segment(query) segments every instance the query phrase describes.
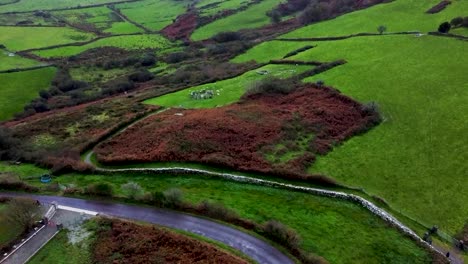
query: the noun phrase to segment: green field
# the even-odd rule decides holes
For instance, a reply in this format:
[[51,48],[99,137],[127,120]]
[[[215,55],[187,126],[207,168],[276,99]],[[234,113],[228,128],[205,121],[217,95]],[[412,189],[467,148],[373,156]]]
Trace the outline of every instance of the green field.
[[20,22],[22,22],[29,21],[33,23],[29,23],[27,24],[36,25],[52,25],[56,24],[56,22],[54,18],[45,18],[37,16],[35,16],[31,13],[13,13],[11,14],[0,14],[0,25],[13,25],[13,26]]
[[21,226],[15,225],[5,219],[4,216],[5,211],[8,210],[8,205],[0,203],[0,248],[4,245],[8,244],[9,243],[15,239],[21,234],[23,230],[22,230]]
[[20,11],[48,10],[57,9],[75,7],[79,7],[79,6],[83,7],[91,5],[102,4],[116,2],[123,2],[118,0],[77,0],[79,1],[73,0],[59,0],[61,1],[53,0],[21,0],[19,2],[7,5],[1,6],[0,14],[1,13],[13,12]]
[[110,9],[106,7],[96,7],[94,8],[90,8],[69,10],[53,12],[53,15],[70,23],[74,25],[83,26],[97,29],[101,31],[106,33],[121,34],[126,34],[133,33],[142,32],[143,30],[128,22],[123,20],[116,14]]
[[426,14],[425,12],[430,8],[440,2],[440,0],[429,0],[425,1],[415,0],[397,0],[389,3],[376,5],[367,9],[347,14],[328,21],[310,25],[299,29],[287,34],[281,37],[296,38],[313,37],[336,36],[365,32],[377,33],[377,27],[384,24],[387,28],[388,32],[413,31],[429,32],[430,31],[437,31],[438,26],[445,21],[449,21],[453,18],[459,16],[466,16],[468,8],[468,1],[464,0],[452,0],[450,5],[440,13],[434,14]]
[[[286,78],[295,75],[312,68],[311,66],[280,65],[267,65],[258,69],[247,72],[237,77],[225,80],[193,87],[173,93],[150,99],[145,101],[145,103],[167,107],[198,108],[209,108],[226,105],[237,101],[245,92],[247,88],[255,83],[255,82],[268,77]],[[198,100],[193,99],[189,96],[191,91],[199,91],[204,89],[219,92],[219,95],[216,94],[212,99]],[[265,70],[270,74],[262,75],[257,72]]]
[[6,46],[8,50],[15,51],[37,48],[41,48],[56,45],[90,40],[93,36],[92,34],[77,31],[73,29],[61,27],[22,27],[0,26],[0,43]]
[[192,34],[191,38],[194,40],[201,40],[209,38],[218,33],[228,31],[237,31],[241,29],[248,28],[257,28],[266,25],[270,23],[270,18],[266,14],[266,12],[272,9],[283,1],[279,0],[265,0],[257,4],[251,6],[246,10],[224,18],[215,21],[199,28]]
[[24,58],[20,56],[15,54],[11,54],[8,52],[4,50],[0,49],[0,71],[11,69],[18,69],[36,66],[40,65],[40,62],[35,61],[30,59]]
[[117,36],[100,39],[85,45],[79,46],[70,46],[38,51],[32,53],[45,58],[66,57],[76,55],[85,51],[93,48],[106,47],[116,47],[124,49],[132,50],[145,49],[156,49],[154,48],[163,49],[169,47],[172,43],[160,35],[129,35],[127,36]]
[[24,106],[33,99],[38,97],[38,92],[43,89],[47,89],[55,73],[55,68],[49,67],[36,70],[12,73],[8,73],[0,74],[0,120],[5,120],[11,118],[14,114],[22,111]]
[[68,240],[67,231],[61,231],[51,240],[29,261],[26,263],[31,264],[51,263],[58,264],[85,264],[92,263],[90,253],[87,246],[77,245],[71,244]]
[[187,0],[176,1],[172,0],[160,0],[156,1],[152,0],[145,0],[132,3],[127,3],[116,5],[116,8],[120,10],[123,15],[127,16],[131,20],[136,22],[151,30],[160,30],[172,23],[177,16],[182,14],[186,11],[186,7],[191,2]]
[[196,7],[198,8],[202,15],[202,16],[206,16],[213,15],[223,10],[232,9],[237,9],[248,3],[253,2],[250,0],[227,0],[223,1],[215,0],[201,0],[196,3]]

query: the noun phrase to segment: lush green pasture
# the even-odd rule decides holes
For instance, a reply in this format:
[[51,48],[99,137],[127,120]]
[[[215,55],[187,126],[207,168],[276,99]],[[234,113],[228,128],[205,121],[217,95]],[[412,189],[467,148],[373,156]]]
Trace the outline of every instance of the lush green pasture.
[[22,27],[0,26],[0,44],[4,44],[10,51],[17,51],[36,48],[41,48],[49,46],[89,40],[94,36],[91,34],[77,31],[71,28],[59,27]]
[[468,200],[466,172],[466,162],[468,155],[465,133],[468,129],[468,107],[468,78],[466,67],[468,60],[466,53],[468,47],[466,42],[446,38],[426,36],[421,37],[409,36],[384,36],[355,38],[339,41],[317,42],[317,47],[293,57],[293,59],[326,61],[345,58],[349,63],[309,79],[307,81],[322,80],[361,102],[375,101],[380,105],[384,120],[382,124],[364,135],[352,138],[324,157],[319,158],[310,171],[329,175],[349,185],[364,187],[367,191],[380,196],[405,213],[430,225],[435,224],[452,234],[459,230],[468,217],[468,208],[465,204]]
[[241,216],[259,222],[263,222],[273,218],[280,221],[297,230],[303,239],[303,248],[309,252],[313,252],[326,258],[332,263],[429,263],[425,252],[410,240],[358,205],[338,200],[313,196],[309,194],[288,191],[272,188],[230,182],[217,178],[164,175],[153,176],[134,174],[127,174],[107,176],[101,175],[74,175],[60,176],[57,181],[63,184],[72,184],[82,187],[95,182],[110,181],[118,195],[124,195],[119,186],[130,181],[137,182],[148,191],[163,191],[169,188],[179,188],[184,192],[186,201],[197,202],[207,199],[220,202],[237,211]]
[[14,54],[14,56],[10,56],[9,52],[8,52],[4,50],[0,49],[0,71],[4,70],[30,67],[37,66],[41,63],[38,62],[30,59],[24,58],[18,55]]
[[11,242],[19,236],[22,232],[22,227],[18,225],[16,225],[6,220],[4,216],[5,211],[8,210],[8,206],[5,204],[0,203],[0,247],[7,244]]
[[125,36],[118,36],[110,37],[98,40],[85,45],[79,46],[70,46],[51,49],[45,50],[35,51],[34,54],[38,55],[45,58],[61,57],[65,57],[69,56],[76,55],[85,51],[93,48],[106,47],[116,47],[124,49],[133,50],[144,49],[153,48],[151,49],[158,48],[163,49],[168,47],[171,45],[170,41],[159,35],[129,35]]
[[116,8],[120,9],[121,12],[131,20],[136,22],[151,30],[160,30],[169,25],[170,25],[177,16],[184,13],[191,1],[185,0],[180,1],[168,0],[160,0],[156,1],[152,0],[145,0],[141,1],[132,3],[127,3],[116,5]]
[[1,6],[0,13],[12,12],[21,11],[47,10],[67,8],[74,7],[79,7],[79,6],[83,7],[91,5],[102,4],[114,2],[122,2],[118,0],[59,0],[61,1],[53,0],[21,0],[19,2],[7,5]]
[[8,73],[0,74],[0,120],[5,120],[13,117],[14,113],[21,112],[25,104],[29,103],[33,99],[37,97],[40,90],[48,88],[55,73],[55,68],[49,67],[36,70],[12,73]]
[[75,245],[68,241],[67,231],[61,231],[40,250],[28,263],[29,264],[53,263],[60,264],[85,264],[92,263],[91,259],[91,255],[87,246]]
[[250,0],[227,0],[223,1],[215,0],[201,0],[196,3],[196,6],[200,11],[203,16],[206,16],[213,15],[220,11],[230,9],[237,9],[244,5],[252,1]]
[[294,31],[283,36],[293,38],[309,37],[332,36],[346,35],[355,33],[366,32],[377,32],[378,25],[386,25],[388,32],[411,31],[419,31],[424,32],[437,31],[438,25],[445,21],[449,21],[453,18],[459,16],[466,16],[468,8],[468,1],[464,0],[453,0],[451,4],[441,12],[436,14],[426,14],[425,12],[431,7],[440,2],[440,0],[429,0],[425,1],[415,0],[398,0],[388,3],[382,4],[363,10],[347,14],[328,21],[310,25]]
[[282,0],[265,0],[257,4],[253,5],[244,11],[235,14],[215,21],[207,25],[203,26],[199,28],[192,34],[191,38],[194,40],[201,40],[209,38],[214,35],[220,32],[229,31],[237,31],[241,29],[248,28],[255,28],[260,27],[266,25],[270,23],[270,18],[266,14],[266,12],[272,9],[279,4]]
[[97,7],[91,8],[77,9],[53,12],[55,16],[68,22],[72,24],[80,26],[80,25],[92,28],[95,28],[106,33],[123,34],[142,32],[143,30],[128,22],[123,20],[116,14],[110,9],[106,7]]
[[[255,81],[258,81],[268,77],[286,78],[295,75],[311,68],[311,66],[279,65],[267,65],[261,68],[247,72],[240,76],[233,78],[221,81],[215,83],[211,83],[193,87],[159,97],[153,98],[145,101],[145,103],[167,107],[200,108],[208,108],[220,106],[232,103],[238,100],[245,92],[249,85],[254,85]],[[190,93],[193,91],[199,91],[202,90],[212,90],[216,93],[212,99],[198,100],[190,98]],[[270,73],[264,75],[257,73],[264,70],[268,71]]]

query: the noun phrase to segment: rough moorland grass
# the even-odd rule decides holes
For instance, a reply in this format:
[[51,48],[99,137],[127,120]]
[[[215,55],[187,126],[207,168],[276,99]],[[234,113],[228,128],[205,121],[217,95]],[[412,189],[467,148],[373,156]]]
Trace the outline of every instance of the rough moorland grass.
[[199,28],[192,34],[191,38],[194,40],[201,40],[209,38],[214,35],[220,32],[229,31],[237,31],[244,28],[255,28],[260,27],[266,25],[270,23],[270,18],[266,14],[266,12],[272,9],[282,1],[280,0],[265,0],[257,4],[251,6],[246,10],[227,17],[222,19],[217,20],[207,25],[203,26]]
[[114,2],[123,2],[119,0],[78,0],[80,1],[72,0],[59,0],[61,1],[53,0],[22,0],[16,3],[7,5],[1,7],[0,13],[20,11],[47,10],[65,8],[76,7],[80,6],[83,7],[91,5],[102,4]]
[[32,53],[45,58],[64,57],[76,55],[80,53],[93,48],[104,47],[116,47],[124,49],[132,50],[143,49],[157,49],[155,48],[162,49],[169,47],[171,44],[169,41],[160,35],[130,35],[126,36],[118,36],[110,37],[98,40],[82,46],[70,46],[51,49],[36,51]]
[[116,9],[117,8],[126,16],[131,20],[136,22],[151,30],[160,30],[169,25],[170,25],[177,16],[184,13],[186,11],[186,7],[190,4],[190,1],[184,0],[180,1],[166,0],[160,0],[156,1],[152,0],[145,0],[141,1],[132,3],[127,3],[116,5]]
[[206,199],[220,202],[238,212],[241,216],[261,223],[273,218],[280,221],[297,230],[303,239],[302,248],[309,252],[313,252],[326,258],[332,263],[428,263],[428,257],[425,251],[419,247],[413,242],[359,206],[348,202],[315,196],[308,194],[288,191],[272,188],[230,182],[217,178],[164,175],[151,176],[138,174],[117,174],[110,176],[69,174],[55,180],[62,184],[72,184],[83,187],[96,182],[105,181],[110,182],[118,195],[123,195],[121,185],[131,181],[138,183],[147,191],[163,191],[169,188],[178,188],[182,190],[187,201],[198,203]]
[[0,49],[0,71],[11,69],[17,69],[31,67],[40,65],[40,63],[36,61],[30,59],[24,58],[18,55],[12,54],[14,56],[10,56],[8,52],[4,50]]
[[[258,69],[247,72],[240,76],[233,78],[217,82],[193,87],[159,97],[153,98],[145,101],[145,103],[167,107],[200,108],[208,108],[220,106],[236,102],[245,92],[249,85],[254,84],[255,82],[271,76],[282,78],[287,78],[312,68],[312,66],[305,66],[301,65],[297,66],[293,65],[267,65]],[[215,91],[215,95],[212,99],[198,100],[191,99],[189,95],[191,91],[198,91],[206,89]],[[257,73],[263,70],[270,72],[264,75]],[[218,91],[220,95],[216,95]]]
[[4,216],[4,213],[8,210],[8,206],[5,204],[0,203],[0,248],[5,245],[9,243],[15,239],[21,234],[22,230],[21,226],[15,224],[6,220]]
[[56,24],[56,20],[52,18],[46,18],[35,16],[31,13],[13,13],[11,14],[0,14],[0,24],[3,25],[10,25],[14,26],[15,25],[19,22],[28,21],[33,22],[30,24],[37,25],[52,25]]
[[11,118],[14,114],[23,110],[23,107],[33,99],[37,97],[40,90],[48,88],[55,73],[56,69],[51,67],[34,70],[21,72],[0,74],[0,121]]
[[59,233],[42,248],[28,263],[29,264],[55,263],[58,264],[85,264],[92,263],[91,258],[91,254],[87,246],[71,244],[68,240],[67,232],[68,231],[64,230]]
[[41,48],[56,45],[90,40],[93,36],[92,34],[77,31],[71,28],[59,27],[24,27],[0,26],[0,44],[4,44],[8,50],[15,51],[37,48]]
[[425,12],[431,7],[440,2],[440,0],[430,0],[426,1],[414,0],[397,0],[392,2],[384,4],[380,4],[367,9],[347,14],[331,20],[304,27],[287,34],[281,37],[297,38],[312,37],[334,36],[345,35],[363,32],[370,32],[377,33],[377,27],[380,25],[386,25],[388,32],[411,31],[419,31],[423,32],[436,31],[439,25],[445,21],[449,21],[453,18],[459,16],[466,16],[468,8],[468,1],[464,0],[452,0],[450,5],[440,13],[434,14],[426,14]]
[[346,59],[348,63],[306,81],[322,80],[361,102],[376,101],[380,106],[384,121],[381,125],[364,135],[352,138],[326,156],[318,159],[310,171],[324,173],[350,185],[361,186],[372,193],[382,197],[404,212],[430,225],[437,224],[444,230],[453,234],[461,228],[468,215],[468,200],[466,172],[467,168],[468,152],[465,133],[468,129],[468,108],[466,107],[468,99],[468,70],[467,43],[452,39],[427,36],[418,38],[413,36],[386,36],[374,38],[356,38],[340,41],[320,42],[317,47],[292,58],[304,60],[321,60]]
[[248,3],[252,1],[250,0],[247,1],[243,0],[227,0],[223,1],[215,0],[201,0],[196,3],[196,6],[200,11],[203,16],[206,16],[213,15],[220,11],[230,9],[237,9],[243,5]]
[[63,19],[72,24],[87,24],[95,27],[95,28],[107,33],[124,34],[142,32],[143,30],[128,22],[123,20],[118,16],[110,9],[106,7],[97,7],[91,8],[77,9],[53,12],[56,17]]

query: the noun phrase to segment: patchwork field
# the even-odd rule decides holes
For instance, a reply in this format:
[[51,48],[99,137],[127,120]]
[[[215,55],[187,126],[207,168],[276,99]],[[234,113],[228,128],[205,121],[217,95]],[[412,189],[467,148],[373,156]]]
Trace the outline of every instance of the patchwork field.
[[22,0],[15,3],[5,5],[1,7],[0,13],[13,12],[23,11],[44,10],[62,9],[67,8],[83,7],[93,5],[103,4],[117,2],[123,2],[118,0],[81,0],[77,1],[73,0],[62,0],[58,1],[54,0]]
[[91,43],[80,46],[69,46],[37,51],[33,52],[35,54],[42,57],[47,58],[67,57],[79,54],[90,49],[104,47],[114,47],[131,50],[147,49],[152,48],[164,49],[169,47],[170,43],[167,39],[159,35],[130,35],[126,36],[117,36],[100,39]]
[[2,71],[12,69],[18,69],[37,66],[41,64],[40,63],[36,61],[22,57],[13,53],[8,52],[8,51],[0,49],[0,71]]
[[9,51],[19,51],[29,49],[40,48],[55,45],[86,41],[92,39],[93,35],[89,33],[80,32],[74,29],[59,27],[22,27],[0,26],[0,44],[4,44]]
[[180,1],[166,0],[160,0],[156,1],[152,0],[137,1],[139,2],[119,4],[115,6],[123,14],[133,21],[138,23],[151,30],[157,31],[162,29],[172,23],[177,16],[182,14],[186,11],[187,7],[190,3],[190,1],[184,0]]
[[251,5],[248,9],[215,21],[207,25],[203,26],[199,28],[192,34],[191,38],[196,41],[206,39],[218,33],[225,31],[237,31],[244,28],[255,28],[260,27],[266,25],[270,23],[270,18],[266,14],[267,11],[269,11],[283,1],[279,0],[265,0],[257,4]]
[[239,8],[253,1],[251,0],[227,0],[223,1],[215,0],[202,0],[197,2],[195,6],[200,10],[202,16],[206,16],[213,15],[221,11],[226,10],[234,10]]
[[23,107],[33,99],[38,97],[38,92],[42,89],[48,88],[56,70],[52,67],[46,68],[36,70],[12,73],[6,73],[0,74],[0,120],[5,120],[11,118],[14,114],[23,110]]
[[57,21],[53,18],[52,17],[48,18],[45,18],[41,16],[35,16],[34,14],[30,13],[12,13],[8,14],[0,14],[0,25],[13,25],[11,26],[18,25],[55,25]]

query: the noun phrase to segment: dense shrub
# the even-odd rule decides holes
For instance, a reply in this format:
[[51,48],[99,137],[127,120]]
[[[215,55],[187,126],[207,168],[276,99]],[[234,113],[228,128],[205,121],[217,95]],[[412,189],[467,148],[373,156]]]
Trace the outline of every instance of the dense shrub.
[[439,25],[438,31],[441,33],[447,33],[449,32],[451,28],[451,24],[448,22],[443,22],[443,23]]
[[294,90],[296,86],[291,80],[287,79],[280,79],[275,77],[272,77],[256,82],[255,82],[248,87],[244,97],[256,94],[287,94]]
[[19,191],[31,192],[35,192],[39,191],[39,188],[27,184],[19,179],[17,176],[10,173],[0,173],[0,189],[4,190]]
[[283,58],[284,59],[290,57],[291,57],[305,51],[310,49],[314,47],[315,46],[309,45],[307,45],[303,47],[296,50],[290,52],[286,54]]
[[183,204],[183,193],[180,189],[174,188],[170,189],[169,189],[163,192],[163,206],[169,208],[180,208]]
[[0,160],[14,160],[19,158],[20,156],[19,149],[21,148],[22,142],[14,137],[12,131],[9,129],[5,127],[0,126]]
[[153,79],[154,77],[154,75],[150,72],[146,70],[141,70],[137,72],[132,74],[128,76],[129,81],[136,82],[145,82]]
[[213,40],[220,43],[229,42],[239,40],[241,40],[241,34],[237,32],[220,32],[212,37]]
[[301,240],[299,235],[293,230],[289,228],[280,222],[275,220],[271,220],[262,225],[262,230],[265,234],[265,236],[282,245],[285,245],[291,249],[295,249],[299,248]]
[[151,53],[147,53],[140,59],[140,63],[141,65],[146,67],[155,65],[156,63],[156,59],[155,55]]
[[174,52],[167,55],[167,56],[165,60],[168,63],[178,63],[185,60],[190,58],[190,55],[186,52]]
[[450,23],[453,27],[457,27],[462,25],[464,20],[463,19],[462,17],[455,17],[457,18],[453,18],[450,22]]
[[224,205],[220,203],[216,203],[204,200],[199,204],[198,208],[202,214],[212,218],[228,221],[239,218],[239,217],[236,212],[230,209],[225,207]]
[[113,194],[113,187],[111,184],[103,182],[101,182],[99,183],[91,184],[86,187],[85,190],[85,194],[98,196],[111,197]]
[[137,199],[141,197],[144,193],[143,188],[137,183],[133,182],[129,182],[127,183],[122,185],[121,188],[128,198],[133,199]]

